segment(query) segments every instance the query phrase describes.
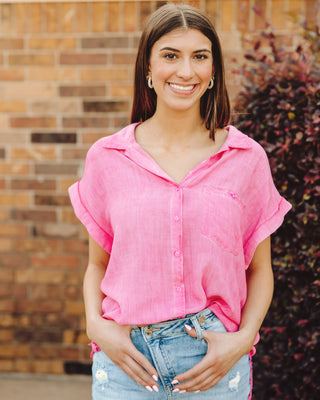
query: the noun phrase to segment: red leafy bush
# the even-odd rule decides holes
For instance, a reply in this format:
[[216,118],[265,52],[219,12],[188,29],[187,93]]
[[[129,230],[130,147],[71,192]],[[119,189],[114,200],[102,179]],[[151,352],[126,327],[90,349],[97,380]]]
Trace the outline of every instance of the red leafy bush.
[[[284,224],[273,236],[272,241],[273,262],[275,277],[275,293],[272,305],[261,331],[262,337],[255,360],[254,381],[254,395],[257,400],[288,399],[302,399],[315,400],[320,398],[319,346],[320,260],[320,226],[319,222],[320,204],[320,78],[320,41],[319,26],[304,24],[300,45],[293,51],[287,51],[277,44],[277,38],[270,29],[262,34],[246,54],[247,64],[237,71],[243,77],[244,85],[236,101],[235,112],[236,119],[235,124],[243,131],[260,143],[267,152],[276,186],[293,207]],[[267,43],[267,47],[261,50],[261,43]]]

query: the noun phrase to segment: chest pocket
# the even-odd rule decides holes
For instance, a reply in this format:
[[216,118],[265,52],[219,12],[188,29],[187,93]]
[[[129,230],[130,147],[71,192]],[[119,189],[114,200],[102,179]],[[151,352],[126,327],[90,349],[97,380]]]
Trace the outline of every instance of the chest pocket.
[[214,188],[206,186],[202,191],[202,196],[204,209],[201,227],[201,233],[216,243],[225,250],[237,256],[242,251],[241,218],[244,212],[244,207],[237,194],[227,190],[218,188]]

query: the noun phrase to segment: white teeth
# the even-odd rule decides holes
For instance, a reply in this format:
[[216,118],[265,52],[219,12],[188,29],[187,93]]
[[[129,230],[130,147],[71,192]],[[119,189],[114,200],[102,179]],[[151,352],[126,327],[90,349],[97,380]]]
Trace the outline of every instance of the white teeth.
[[177,84],[171,83],[170,82],[170,86],[175,89],[183,91],[189,91],[193,89],[194,87],[194,85],[185,86],[181,86]]

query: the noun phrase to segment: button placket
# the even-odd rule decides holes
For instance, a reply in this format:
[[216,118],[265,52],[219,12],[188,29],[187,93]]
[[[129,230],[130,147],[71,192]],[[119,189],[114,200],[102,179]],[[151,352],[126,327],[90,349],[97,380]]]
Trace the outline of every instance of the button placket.
[[182,236],[182,214],[183,192],[181,187],[176,187],[175,192],[173,197],[172,210],[171,208],[172,216],[172,238],[173,270],[173,282],[174,286],[175,306],[177,312],[181,315],[183,315],[185,310],[185,295],[184,278],[183,259]]

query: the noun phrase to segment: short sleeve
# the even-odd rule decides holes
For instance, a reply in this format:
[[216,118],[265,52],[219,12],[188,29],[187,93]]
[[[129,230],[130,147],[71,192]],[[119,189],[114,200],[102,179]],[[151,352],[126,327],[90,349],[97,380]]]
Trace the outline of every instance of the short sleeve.
[[91,237],[103,248],[109,253],[111,252],[113,237],[112,231],[107,211],[107,184],[101,166],[102,150],[97,143],[89,149],[86,160],[84,173],[82,179],[71,186],[68,190],[70,198],[75,214],[86,228]]
[[260,145],[256,144],[255,149],[257,152],[253,165],[251,178],[246,189],[246,197],[244,219],[243,225],[244,227],[243,241],[246,267],[250,264],[256,248],[258,244],[278,229],[281,225],[286,214],[291,208],[291,204],[282,197],[276,188],[274,184],[267,155],[264,150]]

